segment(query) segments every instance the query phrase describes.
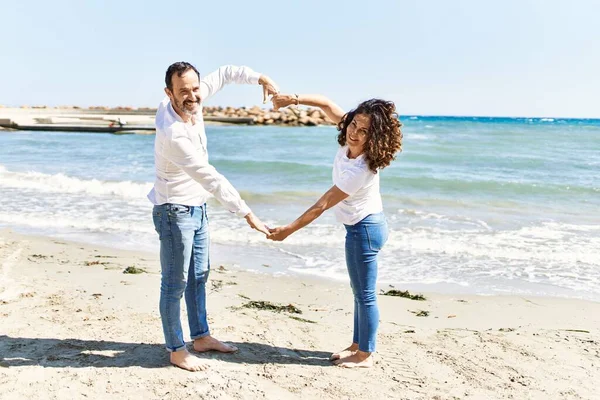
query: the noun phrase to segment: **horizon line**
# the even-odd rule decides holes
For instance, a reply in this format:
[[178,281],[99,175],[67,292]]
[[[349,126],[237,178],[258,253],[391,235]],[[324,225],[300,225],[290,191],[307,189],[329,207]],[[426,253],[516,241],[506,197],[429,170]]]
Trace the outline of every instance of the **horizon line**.
[[[600,116],[596,117],[573,117],[551,116],[530,116],[520,115],[516,116],[504,115],[493,116],[489,115],[449,114],[432,114],[410,113],[405,114],[399,113],[401,119],[409,117],[440,118],[469,118],[520,119],[540,119],[583,120],[600,120]],[[57,106],[37,105],[26,105],[14,106],[0,105],[0,114],[2,110],[13,109],[20,109],[24,110],[29,109],[41,110],[46,109],[74,109],[89,110],[106,108],[107,111],[116,110],[131,109],[132,111],[141,109],[156,110],[156,107],[140,106],[93,106],[61,105]],[[263,109],[272,109],[272,107],[262,107],[263,105],[256,104],[252,106],[244,106],[208,105],[202,107],[215,107],[250,108],[257,106]],[[311,108],[319,108],[317,107],[308,107]]]

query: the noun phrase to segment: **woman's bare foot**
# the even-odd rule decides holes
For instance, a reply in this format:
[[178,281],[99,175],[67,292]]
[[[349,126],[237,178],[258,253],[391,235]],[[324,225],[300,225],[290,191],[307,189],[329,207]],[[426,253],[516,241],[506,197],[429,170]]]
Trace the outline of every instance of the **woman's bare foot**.
[[212,351],[216,351],[226,353],[231,353],[235,352],[239,349],[232,345],[227,344],[220,341],[216,339],[211,336],[205,336],[194,340],[193,345],[194,350],[200,352]]
[[362,351],[358,350],[353,354],[343,358],[333,361],[337,366],[347,368],[369,368],[373,366],[373,360],[372,353]]
[[347,357],[357,352],[358,350],[358,344],[356,343],[352,343],[349,347],[337,353],[333,353],[328,360],[332,361],[337,360],[341,358]]
[[194,356],[187,351],[187,349],[186,349],[170,353],[170,362],[174,365],[188,371],[194,372],[206,370],[208,367],[206,364],[202,363],[200,359]]

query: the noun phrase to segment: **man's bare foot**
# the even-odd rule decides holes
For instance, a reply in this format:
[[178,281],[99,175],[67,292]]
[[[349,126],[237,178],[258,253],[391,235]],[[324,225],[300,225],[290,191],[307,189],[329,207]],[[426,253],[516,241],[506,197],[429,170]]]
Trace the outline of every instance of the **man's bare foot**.
[[170,357],[170,362],[174,365],[188,371],[194,372],[206,370],[208,367],[206,364],[202,363],[200,359],[194,356],[187,351],[186,349],[175,352],[171,352]]
[[193,345],[194,350],[200,352],[212,351],[216,351],[226,353],[231,353],[235,352],[239,349],[232,345],[227,344],[220,341],[216,339],[211,336],[206,336],[194,340]]
[[369,368],[373,366],[373,360],[372,353],[364,352],[358,350],[357,352],[351,355],[334,361],[334,364],[340,367],[349,368]]
[[358,344],[356,343],[352,343],[349,347],[337,353],[333,353],[328,360],[332,361],[337,360],[341,358],[347,357],[357,352],[358,350]]

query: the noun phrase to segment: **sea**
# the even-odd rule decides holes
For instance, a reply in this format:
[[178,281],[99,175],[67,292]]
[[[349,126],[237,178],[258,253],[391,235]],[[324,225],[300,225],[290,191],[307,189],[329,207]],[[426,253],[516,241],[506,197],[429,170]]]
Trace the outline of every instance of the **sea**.
[[[380,254],[379,281],[381,287],[445,293],[494,295],[501,294],[569,297],[600,301],[600,120],[545,118],[440,117],[403,116],[403,150],[391,166],[380,172],[383,202],[390,229],[389,240]],[[56,132],[0,131],[0,227],[19,232],[119,248],[158,252],[158,239],[151,220],[152,206],[146,197],[153,183],[153,135]],[[337,147],[335,127],[213,126],[206,127],[210,162],[238,189],[253,211],[271,227],[290,223],[332,186],[331,169]],[[283,242],[269,241],[211,198],[208,207],[213,264],[236,264],[243,269],[302,278],[305,274],[333,280],[348,281],[344,257],[344,229],[330,211]]]

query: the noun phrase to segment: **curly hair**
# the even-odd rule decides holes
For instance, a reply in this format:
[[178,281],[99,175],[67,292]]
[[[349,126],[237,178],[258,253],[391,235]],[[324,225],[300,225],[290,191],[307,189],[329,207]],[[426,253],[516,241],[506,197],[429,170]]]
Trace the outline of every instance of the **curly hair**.
[[336,128],[341,132],[338,135],[338,143],[342,146],[346,145],[346,130],[357,114],[365,114],[370,116],[370,124],[367,135],[367,139],[364,146],[364,154],[370,170],[375,174],[380,169],[387,167],[395,158],[397,153],[402,151],[402,137],[401,124],[393,102],[379,99],[370,99],[359,104],[357,108],[346,113]]

